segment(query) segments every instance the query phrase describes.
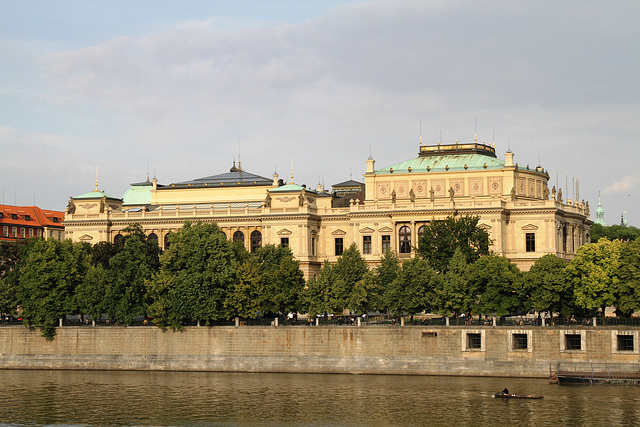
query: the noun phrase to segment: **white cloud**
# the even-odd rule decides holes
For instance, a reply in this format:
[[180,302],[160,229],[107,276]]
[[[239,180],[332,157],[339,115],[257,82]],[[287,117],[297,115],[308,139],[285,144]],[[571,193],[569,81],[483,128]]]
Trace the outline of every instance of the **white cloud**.
[[616,181],[615,181],[604,189],[603,194],[608,195],[613,194],[628,193],[630,190],[635,189],[638,184],[640,184],[640,174],[636,172],[637,173],[632,173],[625,176]]
[[[295,157],[296,181],[314,186],[323,174],[328,185],[362,174],[370,149],[380,168],[416,155],[420,120],[425,144],[437,141],[441,132],[445,141],[473,139],[475,116],[480,140],[491,141],[495,125],[498,152],[506,151],[508,138],[520,164],[540,163],[551,172],[554,186],[566,174],[580,178],[582,195],[594,201],[599,185],[622,170],[633,170],[639,151],[634,141],[639,133],[640,92],[637,18],[640,4],[631,1],[608,4],[582,1],[521,3],[508,1],[471,2],[394,0],[338,8],[326,15],[300,23],[230,29],[214,16],[163,27],[171,29],[137,38],[125,34],[96,45],[41,57],[41,66],[50,87],[39,99],[57,112],[44,118],[57,124],[51,135],[59,135],[64,164],[104,165],[106,191],[122,195],[128,183],[143,179],[147,161],[163,184],[226,171],[240,147],[244,167],[252,172],[269,176],[276,164],[281,175],[288,176],[291,156]],[[69,173],[82,173],[90,190],[92,174],[71,169]]]

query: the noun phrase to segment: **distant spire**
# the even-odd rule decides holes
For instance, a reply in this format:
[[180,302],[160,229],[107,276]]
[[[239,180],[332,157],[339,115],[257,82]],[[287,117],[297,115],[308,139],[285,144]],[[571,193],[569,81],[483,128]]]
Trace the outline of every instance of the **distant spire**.
[[[421,119],[420,121],[420,136],[419,143],[421,147],[423,145],[422,136]],[[371,158],[371,155],[370,156]]]
[[291,161],[291,184],[294,184],[294,160],[292,156]]
[[97,192],[99,191],[98,186],[98,166],[96,166],[96,174],[95,191]]
[[600,195],[600,191],[598,194],[598,206],[596,210],[596,218],[595,223],[605,226],[607,225],[604,219],[604,210],[602,206]]
[[474,117],[474,141],[477,142],[477,117]]

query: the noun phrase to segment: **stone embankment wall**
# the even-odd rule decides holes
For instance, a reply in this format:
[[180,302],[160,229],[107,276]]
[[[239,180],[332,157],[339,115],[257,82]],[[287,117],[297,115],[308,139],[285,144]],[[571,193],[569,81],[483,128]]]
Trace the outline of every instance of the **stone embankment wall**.
[[[46,341],[37,330],[20,327],[0,328],[0,369],[69,369],[267,372],[392,374],[533,377],[548,377],[551,366],[561,362],[639,363],[638,328],[585,327],[576,329],[553,327],[413,327],[243,327],[187,327],[180,331],[163,330],[153,327],[59,327],[54,341]],[[619,335],[625,335],[623,342],[625,349],[621,349]]]

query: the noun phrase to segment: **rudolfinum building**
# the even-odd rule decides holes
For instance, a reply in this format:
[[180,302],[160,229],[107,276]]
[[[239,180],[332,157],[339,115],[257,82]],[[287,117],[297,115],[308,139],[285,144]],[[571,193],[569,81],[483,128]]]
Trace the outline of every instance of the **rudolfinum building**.
[[188,181],[162,185],[155,179],[131,185],[122,198],[111,196],[98,189],[69,199],[64,223],[67,239],[92,243],[107,241],[116,243],[123,237],[122,230],[132,224],[140,224],[148,236],[165,249],[169,246],[168,235],[180,229],[186,221],[216,222],[228,239],[242,243],[250,252],[266,244],[289,246],[308,279],[317,273],[324,261],[334,262],[351,243],[356,243],[363,256],[371,265],[375,265],[386,251],[395,250],[401,258],[411,258],[424,226],[449,216],[467,215],[480,217],[479,225],[487,230],[493,242],[492,250],[497,254],[507,257],[525,271],[544,254],[553,254],[566,259],[573,259],[579,246],[590,241],[589,203],[564,198],[561,189],[549,188],[549,173],[540,166],[532,168],[514,163],[514,154],[509,150],[503,159],[497,157],[493,145],[475,141],[468,143],[420,145],[418,156],[403,162],[377,169],[373,158],[367,159],[364,182],[350,181],[334,185],[332,193],[299,185],[292,180],[286,183],[275,174],[270,178],[254,174],[234,165],[228,172]]

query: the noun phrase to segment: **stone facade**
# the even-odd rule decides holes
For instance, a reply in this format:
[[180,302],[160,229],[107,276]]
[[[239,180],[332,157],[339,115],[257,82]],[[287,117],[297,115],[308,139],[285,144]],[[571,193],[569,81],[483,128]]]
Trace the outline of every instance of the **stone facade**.
[[418,244],[421,228],[432,221],[459,215],[480,216],[480,226],[487,230],[493,242],[492,250],[516,263],[521,269],[526,270],[541,256],[551,253],[566,259],[574,258],[578,247],[590,241],[589,205],[573,200],[564,200],[560,189],[549,189],[549,173],[539,166],[532,168],[514,163],[514,153],[507,152],[504,160],[498,159],[492,146],[475,142],[464,144],[421,146],[418,158],[377,170],[371,157],[366,163],[364,199],[337,203],[327,191],[309,189],[291,182],[285,185],[275,174],[273,180],[248,173],[234,166],[229,173],[163,186],[154,181],[146,186],[150,194],[148,204],[133,206],[125,201],[94,192],[71,199],[77,210],[66,213],[65,228],[67,237],[75,241],[116,241],[127,226],[137,222],[166,249],[167,235],[180,229],[185,221],[216,222],[230,239],[241,241],[250,250],[261,244],[282,244],[290,247],[307,278],[316,274],[324,260],[335,262],[342,251],[355,242],[370,265],[375,265],[386,250],[396,250],[401,258],[414,256],[412,249]]

